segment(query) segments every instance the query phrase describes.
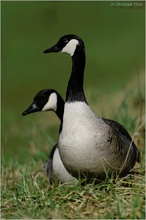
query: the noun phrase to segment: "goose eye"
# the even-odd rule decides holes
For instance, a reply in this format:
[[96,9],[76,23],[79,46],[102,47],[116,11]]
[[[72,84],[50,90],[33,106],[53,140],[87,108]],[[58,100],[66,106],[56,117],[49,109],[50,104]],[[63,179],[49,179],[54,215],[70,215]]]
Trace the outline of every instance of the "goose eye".
[[63,38],[65,39],[63,40],[65,44],[68,43],[68,39],[67,38]]

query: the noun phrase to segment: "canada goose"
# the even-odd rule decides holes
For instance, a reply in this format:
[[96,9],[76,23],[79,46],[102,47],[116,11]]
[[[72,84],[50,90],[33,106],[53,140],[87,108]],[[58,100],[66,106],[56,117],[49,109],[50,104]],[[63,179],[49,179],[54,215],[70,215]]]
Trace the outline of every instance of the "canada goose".
[[134,166],[136,162],[140,162],[140,154],[135,144],[126,129],[121,125],[115,121],[96,116],[90,108],[87,102],[84,94],[83,85],[85,62],[85,48],[83,40],[79,37],[75,35],[70,34],[62,37],[59,40],[54,46],[44,51],[44,53],[58,52],[70,54],[72,61],[72,69],[66,93],[66,99],[64,111],[62,129],[59,136],[58,147],[62,161],[66,168],[74,177],[78,178],[79,176],[82,178],[86,177],[87,180],[91,180],[94,176],[98,180],[102,180],[107,177],[114,177],[118,174],[119,177],[125,176]]
[[[50,111],[50,110],[54,111],[62,123],[63,118],[64,106],[64,101],[58,92],[52,89],[44,89],[46,90],[42,90],[35,95],[33,102],[22,114],[23,116],[27,115],[31,113],[42,111]],[[63,164],[61,160],[59,152],[56,144],[53,148],[50,155],[50,158],[46,161],[45,166],[45,170],[48,177],[49,177],[50,183],[54,182],[56,178],[58,179],[60,183],[64,183],[68,182],[72,184],[76,184],[77,182],[77,180],[68,173]],[[61,125],[60,128],[61,130]]]

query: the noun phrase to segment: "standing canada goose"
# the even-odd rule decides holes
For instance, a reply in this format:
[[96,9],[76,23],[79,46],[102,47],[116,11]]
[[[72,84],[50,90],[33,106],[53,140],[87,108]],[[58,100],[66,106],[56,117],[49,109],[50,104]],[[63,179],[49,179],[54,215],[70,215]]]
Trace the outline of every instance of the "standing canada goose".
[[[35,112],[46,111],[54,111],[62,123],[63,118],[64,106],[64,101],[58,92],[52,89],[44,89],[46,90],[42,90],[35,95],[33,102],[22,114],[24,116]],[[45,170],[48,177],[49,177],[50,183],[54,182],[56,178],[58,179],[60,183],[64,183],[69,182],[67,183],[75,184],[77,183],[77,179],[76,179],[68,173],[63,164],[61,160],[57,145],[57,143],[53,148],[50,155],[50,158],[46,161],[45,166]],[[61,127],[60,125],[60,129],[61,131]]]
[[66,99],[63,118],[62,129],[59,136],[58,147],[62,161],[66,168],[73,176],[78,178],[79,176],[82,178],[86,177],[87,181],[95,177],[98,180],[102,180],[107,177],[115,177],[117,174],[121,177],[127,175],[129,171],[133,168],[136,162],[140,162],[140,153],[126,129],[121,125],[115,121],[96,116],[90,108],[87,102],[84,94],[83,85],[85,62],[85,48],[83,40],[79,37],[75,35],[70,34],[62,37],[59,40],[54,46],[44,51],[44,53],[58,52],[70,54],[72,61],[72,69],[66,93]]

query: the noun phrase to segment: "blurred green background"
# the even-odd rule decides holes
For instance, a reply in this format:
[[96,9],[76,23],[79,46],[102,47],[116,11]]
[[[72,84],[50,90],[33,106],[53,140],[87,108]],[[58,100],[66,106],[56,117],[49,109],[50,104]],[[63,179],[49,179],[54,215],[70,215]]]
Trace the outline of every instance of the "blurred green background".
[[[15,2],[1,2],[2,36],[2,131],[2,150],[5,160],[16,157],[22,160],[29,156],[28,148],[32,138],[36,138],[37,145],[41,152],[41,144],[44,144],[43,138],[46,137],[46,146],[48,141],[53,144],[52,139],[45,134],[40,137],[32,136],[33,132],[32,128],[34,124],[41,133],[41,126],[37,122],[38,117],[45,117],[46,115],[41,116],[36,114],[26,117],[22,117],[21,114],[31,103],[34,96],[38,91],[44,88],[53,88],[59,91],[64,98],[71,69],[71,60],[69,56],[60,54],[43,54],[43,51],[53,45],[65,34],[72,33],[81,36],[85,43],[87,60],[86,65],[84,86],[85,92],[91,88],[95,91],[98,96],[104,93],[116,93],[122,88],[144,69],[144,62],[145,24],[144,20],[145,12],[144,2],[140,2],[140,6],[135,6],[133,2],[131,7],[116,6],[115,2],[100,2],[96,1],[92,2],[41,2],[17,1]],[[51,132],[57,134],[58,128],[51,126]],[[51,117],[54,117],[52,112]]]

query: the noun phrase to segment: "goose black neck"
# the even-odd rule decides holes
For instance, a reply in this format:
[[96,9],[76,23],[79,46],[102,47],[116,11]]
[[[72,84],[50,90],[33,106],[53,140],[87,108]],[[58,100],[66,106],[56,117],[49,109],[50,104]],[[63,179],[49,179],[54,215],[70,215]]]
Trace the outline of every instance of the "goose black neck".
[[64,108],[64,101],[60,95],[58,94],[57,93],[58,98],[57,96],[57,105],[56,114],[60,120],[62,124],[63,120]]
[[80,101],[88,103],[87,102],[84,93],[83,87],[84,77],[85,59],[85,53],[84,49],[77,46],[76,50],[73,56],[72,57],[72,70],[70,78],[68,84],[66,95],[66,102],[71,102]]

